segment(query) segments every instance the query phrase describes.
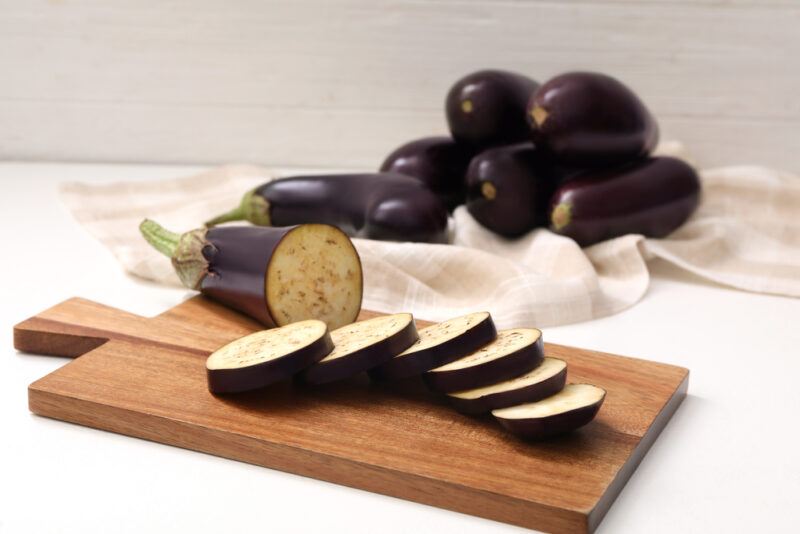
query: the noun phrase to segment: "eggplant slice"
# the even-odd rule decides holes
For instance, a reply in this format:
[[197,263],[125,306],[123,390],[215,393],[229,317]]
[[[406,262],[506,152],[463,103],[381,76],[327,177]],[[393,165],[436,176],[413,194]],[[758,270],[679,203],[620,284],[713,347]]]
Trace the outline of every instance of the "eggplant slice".
[[541,330],[529,328],[519,328],[498,332],[497,339],[460,359],[436,368],[426,373],[423,378],[431,390],[442,392],[452,392],[482,387],[504,381],[521,375],[537,367],[543,360],[543,343]]
[[478,349],[496,338],[497,332],[489,312],[477,312],[455,318],[419,330],[419,340],[409,348],[392,359],[370,371],[370,377],[376,380],[392,380],[415,376],[458,359]]
[[334,347],[331,336],[325,323],[318,320],[306,320],[273,329],[256,332],[238,339],[220,348],[209,356],[206,363],[209,390],[213,393],[234,393],[257,389],[278,381],[287,379],[301,370],[320,360],[330,353]]
[[321,384],[344,379],[370,369],[391,359],[405,350],[417,341],[418,335],[412,314],[400,313],[392,315],[381,316],[347,325],[330,332],[334,347],[333,351],[320,361],[303,371],[299,377],[304,381],[311,384]]
[[467,414],[478,414],[525,403],[534,402],[556,394],[563,389],[566,381],[567,371],[567,365],[565,361],[554,358],[546,357],[536,368],[518,377],[502,382],[479,388],[449,393],[448,399],[457,411]]
[[502,426],[511,432],[527,439],[543,439],[566,433],[585,425],[594,419],[604,400],[606,393],[604,389],[588,384],[569,384],[560,392],[537,402],[529,403],[491,411],[492,414]]

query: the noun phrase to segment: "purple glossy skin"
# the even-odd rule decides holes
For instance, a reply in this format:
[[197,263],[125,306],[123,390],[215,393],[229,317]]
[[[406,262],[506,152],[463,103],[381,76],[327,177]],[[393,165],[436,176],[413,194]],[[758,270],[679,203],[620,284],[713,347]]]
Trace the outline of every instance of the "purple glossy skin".
[[380,167],[380,172],[391,172],[414,177],[421,181],[440,197],[450,211],[464,202],[465,195],[464,186],[464,176],[474,151],[462,144],[457,143],[449,137],[439,136],[418,139],[400,146],[389,155]]
[[533,139],[536,145],[549,152],[556,161],[566,164],[593,167],[625,162],[648,155],[658,142],[658,126],[653,116],[638,97],[626,86],[614,78],[599,73],[581,72],[572,72],[552,78],[537,90],[528,105],[527,116],[533,130]]
[[428,372],[423,375],[424,382],[433,392],[452,392],[473,389],[505,381],[524,374],[535,368],[542,362],[544,357],[543,346],[543,338],[540,336],[536,343],[522,348],[506,356],[477,365],[462,369],[448,371]]
[[554,194],[551,205],[551,231],[570,237],[582,246],[587,246],[609,239],[628,234],[640,234],[650,237],[658,238],[667,236],[687,220],[699,203],[701,188],[699,177],[693,168],[681,160],[668,157],[654,157],[619,168],[588,172],[565,183]]
[[448,214],[444,205],[438,197],[420,181],[411,177],[393,173],[373,174],[314,175],[285,178],[266,183],[254,191],[268,201],[270,218],[272,226],[285,226],[306,223],[322,223],[337,226],[350,236],[384,240],[446,243]]
[[497,393],[474,399],[465,399],[448,396],[448,400],[457,411],[470,415],[485,413],[494,410],[537,401],[556,394],[562,390],[566,383],[567,371],[565,367],[561,372],[541,382],[517,389]]
[[519,142],[529,139],[530,134],[525,115],[526,105],[538,87],[538,83],[528,77],[512,72],[497,70],[482,70],[470,74],[460,79],[451,87],[446,98],[445,107],[448,124],[453,138],[458,142],[476,147],[482,147]]
[[305,369],[298,377],[301,381],[311,384],[323,384],[348,378],[382,364],[404,351],[417,341],[418,335],[413,320],[401,331],[386,339],[345,356],[340,357],[329,362],[319,362]]
[[594,419],[603,403],[605,396],[596,403],[558,414],[547,417],[531,419],[509,419],[495,418],[505,429],[522,438],[530,440],[538,440],[545,439],[568,433],[586,425]]
[[488,149],[473,158],[466,175],[468,212],[482,225],[500,235],[511,238],[520,236],[538,226],[547,226],[549,202],[558,181],[558,175],[555,170],[536,148],[529,143]]

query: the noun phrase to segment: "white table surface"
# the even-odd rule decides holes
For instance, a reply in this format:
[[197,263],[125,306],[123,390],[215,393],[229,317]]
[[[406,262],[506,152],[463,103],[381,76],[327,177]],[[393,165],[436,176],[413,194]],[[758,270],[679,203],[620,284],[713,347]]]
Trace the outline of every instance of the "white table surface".
[[[65,363],[66,359],[16,353],[12,346],[12,325],[68,297],[80,296],[144,315],[154,315],[184,299],[187,292],[159,287],[127,277],[109,253],[72,220],[57,198],[57,183],[64,180],[99,181],[167,178],[193,171],[197,167],[0,163],[0,214],[2,242],[0,299],[2,356],[0,362],[0,533],[253,532],[404,533],[456,534],[525,531],[515,527],[194,452],[34,416],[27,410],[27,385]],[[624,313],[591,322],[545,329],[546,340],[686,366],[691,370],[689,395],[645,458],[598,529],[599,533],[750,532],[799,532],[794,516],[800,495],[800,300],[745,293],[710,284],[661,263],[651,263],[653,283],[642,301]]]

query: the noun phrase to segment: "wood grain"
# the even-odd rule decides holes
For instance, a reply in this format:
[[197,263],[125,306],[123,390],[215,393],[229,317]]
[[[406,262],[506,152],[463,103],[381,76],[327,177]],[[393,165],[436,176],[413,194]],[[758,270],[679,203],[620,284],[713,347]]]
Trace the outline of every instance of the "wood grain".
[[113,2],[74,0],[59,2],[0,2],[0,68],[8,74],[0,85],[0,130],[11,132],[0,140],[0,158],[204,163],[247,162],[294,166],[376,167],[393,146],[411,138],[445,131],[443,101],[447,88],[459,75],[488,66],[517,69],[540,79],[571,69],[601,70],[628,82],[655,111],[666,137],[684,140],[702,166],[758,162],[800,172],[800,137],[794,134],[800,125],[800,69],[796,68],[800,45],[800,4],[787,0],[760,1],[620,0],[554,2],[550,0],[415,0],[403,2],[380,0],[238,2],[240,9],[208,0]]
[[[254,322],[197,296],[154,318],[147,319],[81,299],[71,299],[15,326],[15,346],[20,350],[68,356],[84,355],[29,386],[29,408],[37,414],[212,454],[522,526],[553,532],[592,532],[684,396],[688,381],[688,370],[668,365],[551,344],[546,345],[546,354],[568,360],[570,382],[588,381],[607,389],[608,397],[596,421],[570,436],[543,443],[526,443],[504,432],[487,417],[476,418],[459,415],[415,380],[397,384],[373,385],[364,377],[316,388],[284,383],[263,391],[217,398],[206,391],[205,356],[217,347],[259,327]],[[376,315],[371,312],[362,312],[362,319]]]

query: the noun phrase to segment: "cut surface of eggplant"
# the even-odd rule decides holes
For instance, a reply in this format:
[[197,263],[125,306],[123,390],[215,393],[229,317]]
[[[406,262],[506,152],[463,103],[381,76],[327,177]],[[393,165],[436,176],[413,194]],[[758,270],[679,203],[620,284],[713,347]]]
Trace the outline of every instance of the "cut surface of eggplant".
[[563,389],[567,374],[567,365],[565,361],[555,358],[545,357],[540,365],[523,375],[501,382],[478,388],[449,393],[448,398],[453,406],[460,412],[468,414],[486,413],[490,411],[526,403],[534,402],[555,394]]
[[300,377],[308,383],[321,384],[344,379],[372,368],[389,360],[409,347],[418,340],[418,336],[412,314],[400,313],[395,315],[380,316],[341,327],[331,332],[334,348],[327,356],[301,373]]
[[536,402],[493,410],[492,414],[503,427],[515,434],[528,439],[540,439],[559,435],[577,429],[593,420],[604,400],[606,393],[604,389],[588,384],[569,384],[556,394]]
[[421,374],[429,370],[456,360],[474,351],[495,339],[497,332],[489,312],[478,312],[454,318],[419,330],[419,340],[405,351],[370,372],[372,379],[399,379]]
[[543,360],[543,344],[541,330],[528,328],[519,328],[498,332],[496,339],[477,350],[457,360],[433,369],[425,374],[424,378],[428,386],[435,391],[448,392],[476,388],[497,383],[523,374],[537,367]]
[[334,345],[326,324],[318,320],[305,320],[281,327],[256,332],[228,343],[210,355],[206,362],[207,376],[210,391],[214,393],[232,393],[253,390],[290,377],[301,370],[322,359],[333,350]]

